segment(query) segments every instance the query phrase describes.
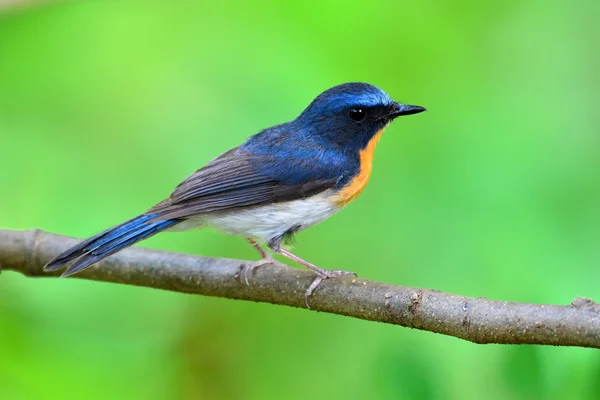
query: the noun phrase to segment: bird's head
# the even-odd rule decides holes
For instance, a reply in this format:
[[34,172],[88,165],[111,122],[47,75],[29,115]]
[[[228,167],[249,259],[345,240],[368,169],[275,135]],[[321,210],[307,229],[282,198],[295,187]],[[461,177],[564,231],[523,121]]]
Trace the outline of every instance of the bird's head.
[[367,145],[371,138],[388,125],[391,121],[400,116],[421,113],[425,108],[419,106],[400,104],[394,101],[383,91],[377,87],[366,83],[346,83],[329,89],[319,95],[302,113],[294,122],[312,135],[319,136],[334,144],[361,148]]

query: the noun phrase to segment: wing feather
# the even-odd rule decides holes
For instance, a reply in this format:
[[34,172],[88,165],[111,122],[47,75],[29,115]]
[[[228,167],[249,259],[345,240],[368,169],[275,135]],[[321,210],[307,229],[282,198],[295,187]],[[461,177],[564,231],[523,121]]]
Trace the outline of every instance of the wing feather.
[[[250,154],[242,150],[236,148],[222,155],[191,175],[179,185],[166,200],[158,204],[146,213],[160,214],[159,219],[187,218],[205,214],[229,211],[249,207],[304,198],[321,192],[335,185],[339,178],[333,172],[329,178],[311,179],[304,182],[289,184],[282,183],[283,179],[259,172],[257,165],[263,166],[270,163],[274,166],[290,164],[276,159],[272,156]],[[268,168],[270,172],[278,168]],[[282,171],[284,177],[287,171]]]

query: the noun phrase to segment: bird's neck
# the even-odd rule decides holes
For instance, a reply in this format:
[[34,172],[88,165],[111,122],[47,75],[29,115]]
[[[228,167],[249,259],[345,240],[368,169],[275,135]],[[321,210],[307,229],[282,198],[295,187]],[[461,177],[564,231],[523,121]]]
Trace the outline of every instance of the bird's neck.
[[380,139],[382,134],[386,127],[384,127],[376,133],[358,153],[359,167],[356,175],[336,194],[336,203],[340,206],[344,206],[359,196],[367,185],[371,174],[375,148]]

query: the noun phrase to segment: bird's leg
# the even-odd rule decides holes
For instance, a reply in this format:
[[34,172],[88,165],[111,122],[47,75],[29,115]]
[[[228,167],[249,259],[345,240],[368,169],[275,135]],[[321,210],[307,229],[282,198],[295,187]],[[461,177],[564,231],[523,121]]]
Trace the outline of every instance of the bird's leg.
[[279,254],[280,254],[314,271],[317,275],[317,276],[306,291],[304,295],[304,299],[306,307],[310,309],[308,302],[308,298],[313,292],[322,280],[335,277],[352,275],[356,276],[356,273],[347,271],[339,270],[326,270],[318,267],[310,262],[306,261],[290,252],[280,247],[272,250]]
[[245,263],[242,268],[240,272],[240,278],[244,278],[246,284],[249,285],[249,277],[254,269],[263,265],[276,263],[276,260],[257,243],[252,238],[246,238],[247,241],[258,251],[261,256],[261,259],[254,262]]

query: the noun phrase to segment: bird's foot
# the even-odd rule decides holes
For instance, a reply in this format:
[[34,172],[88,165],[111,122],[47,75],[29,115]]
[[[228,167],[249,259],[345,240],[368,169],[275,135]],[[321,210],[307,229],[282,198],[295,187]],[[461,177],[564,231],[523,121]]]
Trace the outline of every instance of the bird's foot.
[[342,276],[348,276],[352,275],[357,276],[357,274],[353,272],[346,271],[340,270],[326,270],[320,269],[315,271],[317,276],[306,291],[304,295],[304,301],[307,308],[310,309],[308,302],[309,297],[321,282],[325,279],[327,279]]
[[238,276],[240,280],[243,278],[246,284],[249,285],[249,278],[254,270],[259,267],[268,264],[273,264],[278,263],[273,257],[267,254],[261,259],[253,262],[243,263],[242,267]]

